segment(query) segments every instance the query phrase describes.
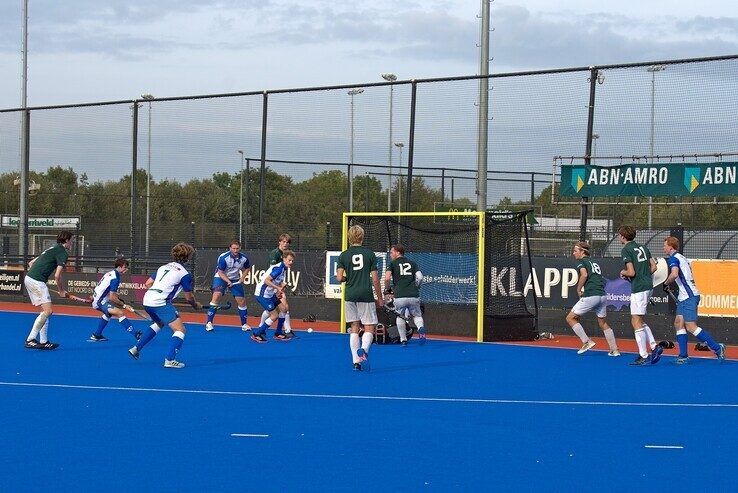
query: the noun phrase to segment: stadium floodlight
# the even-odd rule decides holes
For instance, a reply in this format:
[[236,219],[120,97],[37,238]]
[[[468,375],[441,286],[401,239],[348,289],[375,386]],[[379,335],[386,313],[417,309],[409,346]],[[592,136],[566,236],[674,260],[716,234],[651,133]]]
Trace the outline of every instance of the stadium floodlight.
[[[391,196],[392,176],[393,172],[392,163],[393,127],[393,93],[394,85],[390,85],[389,121],[389,134],[388,157],[389,174],[388,179],[387,204],[387,212],[391,211]],[[393,73],[385,73],[380,76],[388,82],[394,82],[397,80],[397,76]]]
[[151,108],[151,102],[155,97],[149,93],[140,95],[142,99],[148,101],[148,121],[147,144],[147,175],[146,198],[146,221],[145,251],[147,258],[149,254],[150,238],[150,191],[151,175],[150,171],[151,165],[151,125],[152,119]]
[[244,169],[243,164],[245,160],[246,164],[246,189],[249,190],[249,182],[250,166],[249,159],[245,158],[244,151],[239,149],[236,153],[240,154],[240,183],[239,206],[239,241],[241,241],[243,246],[244,240],[242,232],[243,219],[245,214],[246,220],[246,229],[248,234],[248,197],[244,208],[243,192],[244,188],[243,173]]
[[364,92],[364,88],[355,88],[348,91],[347,93],[350,97],[350,152],[349,177],[348,176],[349,184],[349,211],[353,211],[353,174],[354,152],[354,96],[355,96]]
[[[398,207],[397,211],[401,213],[401,191],[400,193],[401,185],[401,171],[399,171],[397,180],[398,186]],[[393,143],[399,150],[399,168],[402,169],[402,154],[404,146],[404,143],[400,142]]]

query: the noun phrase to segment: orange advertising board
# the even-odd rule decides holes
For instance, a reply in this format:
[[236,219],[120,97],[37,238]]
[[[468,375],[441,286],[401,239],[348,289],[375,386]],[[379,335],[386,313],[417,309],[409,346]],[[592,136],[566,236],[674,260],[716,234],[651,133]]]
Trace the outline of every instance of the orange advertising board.
[[701,300],[699,306],[699,316],[738,317],[738,278],[738,260],[692,260],[691,265],[695,280],[701,295]]

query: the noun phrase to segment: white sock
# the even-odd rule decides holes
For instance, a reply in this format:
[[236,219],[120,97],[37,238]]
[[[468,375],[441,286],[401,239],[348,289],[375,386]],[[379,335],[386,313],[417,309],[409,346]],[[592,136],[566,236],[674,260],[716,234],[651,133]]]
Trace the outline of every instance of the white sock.
[[613,330],[611,328],[603,329],[603,333],[607,341],[609,347],[611,351],[617,350],[617,345]]
[[47,321],[48,317],[45,312],[42,311],[35,320],[31,330],[27,338],[29,340],[36,339],[41,329]]
[[373,341],[373,334],[369,332],[365,332],[362,336],[362,341],[361,346],[363,350],[367,353],[368,353],[370,348]]
[[350,333],[350,348],[352,356],[353,363],[358,363],[361,361],[358,357],[357,352],[360,346],[360,338],[358,333]]
[[39,334],[39,342],[42,344],[48,342],[48,335],[47,337],[48,329],[48,319],[47,319],[44,324],[41,328]]
[[575,333],[580,339],[583,345],[589,341],[589,338],[585,332],[581,324],[579,323],[575,323],[572,327],[572,328]]
[[261,313],[260,325],[263,325],[270,316],[270,312],[264,310],[262,314]]
[[406,323],[402,318],[398,317],[397,316],[396,321],[400,339],[401,342],[406,342],[407,340],[407,336]]
[[647,344],[647,336],[644,329],[639,329],[634,332],[635,338],[637,343],[640,356],[644,358],[648,357]]
[[645,331],[647,338],[648,343],[650,347],[652,351],[656,346],[655,338],[654,337],[652,332],[650,328],[647,324],[644,323],[642,327]]
[[287,332],[291,332],[292,330],[290,320],[290,315],[288,310],[285,314],[284,331]]

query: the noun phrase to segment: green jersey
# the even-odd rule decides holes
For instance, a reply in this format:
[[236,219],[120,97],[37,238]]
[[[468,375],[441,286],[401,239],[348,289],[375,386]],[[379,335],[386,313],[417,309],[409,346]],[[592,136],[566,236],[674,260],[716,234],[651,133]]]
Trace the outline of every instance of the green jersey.
[[374,302],[374,297],[372,287],[372,279],[371,272],[377,270],[376,262],[377,260],[374,252],[362,246],[352,246],[341,253],[338,259],[337,267],[343,269],[346,277],[345,286],[345,301],[360,302]]
[[418,266],[414,261],[410,260],[403,256],[401,256],[391,261],[387,268],[392,274],[392,279],[394,286],[394,294],[395,298],[419,298],[419,289],[415,282],[415,275],[418,271]]
[[268,260],[270,265],[275,265],[281,262],[282,262],[282,251],[278,248],[276,248],[270,252],[268,256]]
[[650,260],[652,256],[648,248],[639,244],[633,240],[624,245],[621,252],[624,263],[632,263],[635,271],[635,275],[631,280],[631,289],[632,293],[636,293],[645,291],[652,290],[653,286]]
[[61,243],[46,250],[36,259],[27,274],[32,279],[43,282],[47,282],[49,278],[54,272],[58,266],[63,266],[66,264],[69,254],[65,247]]
[[599,265],[587,257],[583,257],[576,266],[578,272],[583,268],[587,271],[587,278],[584,285],[584,290],[583,297],[598,296],[603,296],[606,294],[604,289],[605,285],[605,280],[601,274],[601,269]]

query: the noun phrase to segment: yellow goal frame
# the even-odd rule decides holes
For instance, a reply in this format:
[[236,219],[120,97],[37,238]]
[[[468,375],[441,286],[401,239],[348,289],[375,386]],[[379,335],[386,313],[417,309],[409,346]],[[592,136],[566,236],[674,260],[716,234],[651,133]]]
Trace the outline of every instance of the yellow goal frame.
[[[408,217],[475,217],[478,229],[478,242],[477,291],[477,309],[476,326],[477,342],[483,342],[484,310],[485,276],[484,256],[485,246],[485,212],[460,212],[455,211],[451,212],[344,212],[342,218],[342,237],[341,248],[344,252],[348,247],[348,239],[347,235],[350,217],[391,217],[395,218]],[[340,322],[340,333],[346,333],[346,320],[344,304],[345,298],[345,289],[341,289]]]

